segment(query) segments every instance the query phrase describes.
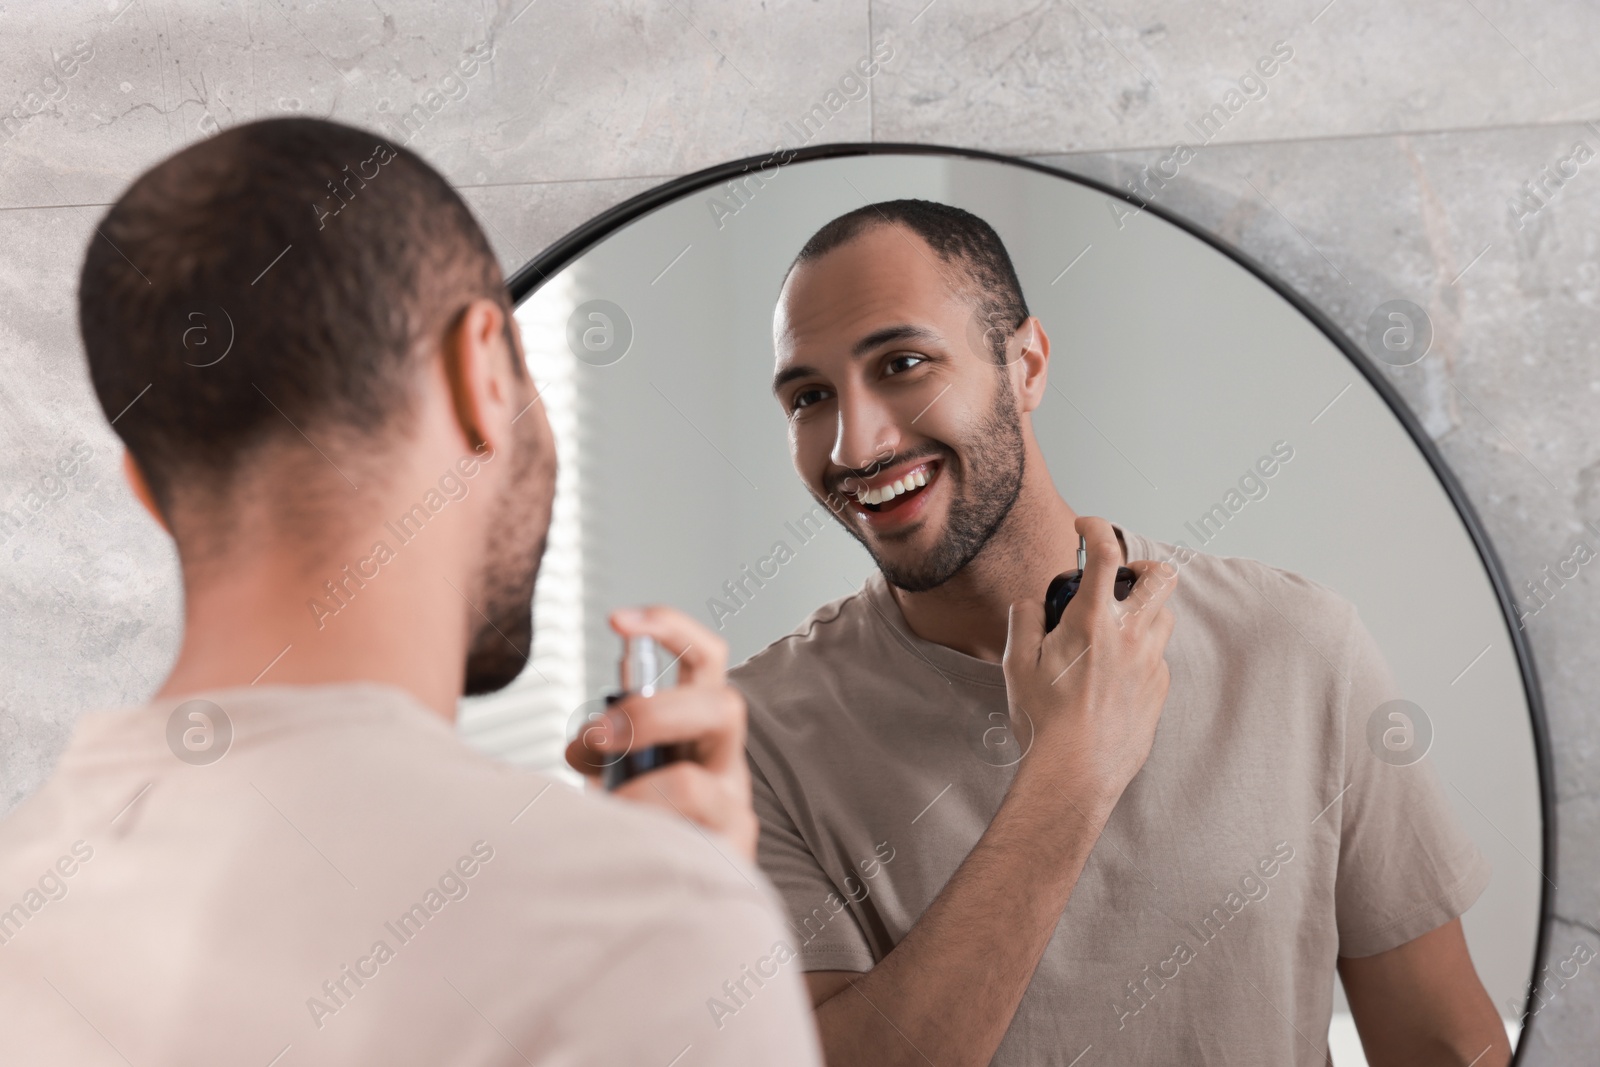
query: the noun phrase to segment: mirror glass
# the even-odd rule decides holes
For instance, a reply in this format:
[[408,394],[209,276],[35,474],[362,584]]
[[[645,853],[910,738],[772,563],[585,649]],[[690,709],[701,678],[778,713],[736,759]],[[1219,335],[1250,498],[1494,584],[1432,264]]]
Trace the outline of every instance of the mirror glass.
[[[771,393],[773,308],[786,269],[807,238],[829,219],[874,201],[916,197],[960,206],[990,222],[1009,248],[1030,306],[1052,336],[1050,389],[1033,422],[1057,487],[1072,507],[1158,539],[1218,555],[1252,557],[1322,582],[1352,601],[1432,735],[1430,754],[1459,820],[1493,865],[1492,882],[1463,918],[1471,953],[1489,993],[1514,1034],[1524,1007],[1539,931],[1544,856],[1534,718],[1514,634],[1472,531],[1423,449],[1364,370],[1276,285],[1212,243],[1152,210],[1139,211],[1095,186],[1035,167],[960,154],[889,152],[810,159],[689,188],[601,232],[521,296],[517,318],[562,455],[555,519],[538,589],[534,664],[510,691],[467,704],[461,725],[477,744],[515,760],[555,769],[573,714],[614,685],[618,647],[604,612],[623,603],[664,602],[688,610],[725,637],[735,664],[789,632],[819,605],[855,591],[874,567],[869,556],[802,487],[789,460],[785,419]],[[1293,452],[1269,479],[1243,477],[1283,443]],[[1336,1063],[1354,1037],[1340,996],[1334,1018]]]

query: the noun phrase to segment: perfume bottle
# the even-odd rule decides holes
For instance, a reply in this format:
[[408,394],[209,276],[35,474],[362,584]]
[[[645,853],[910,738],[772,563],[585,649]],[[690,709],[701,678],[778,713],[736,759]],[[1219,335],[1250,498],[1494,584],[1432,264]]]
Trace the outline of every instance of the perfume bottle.
[[[632,694],[650,696],[656,692],[662,677],[670,666],[658,642],[647,636],[624,637],[624,649],[619,668],[620,690],[605,697],[608,706]],[[603,767],[601,771],[602,784],[606,790],[614,790],[630,779],[678,760],[689,758],[692,747],[688,742],[648,746],[638,750],[631,750]]]
[[[1050,632],[1057,626],[1066,607],[1078,590],[1086,564],[1086,538],[1080,535],[1080,542],[1077,552],[1078,569],[1058,576],[1049,584],[1045,601],[1045,632]],[[1127,566],[1119,566],[1114,585],[1114,596],[1117,601],[1126,600],[1132,592],[1136,578],[1135,572]]]

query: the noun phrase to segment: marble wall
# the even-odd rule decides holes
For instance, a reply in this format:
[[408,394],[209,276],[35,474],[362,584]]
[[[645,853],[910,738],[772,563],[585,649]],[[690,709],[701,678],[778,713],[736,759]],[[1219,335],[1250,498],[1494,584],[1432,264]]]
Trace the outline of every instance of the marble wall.
[[[1223,2],[1064,0],[661,0],[502,0],[496,3],[63,0],[0,5],[0,500],[0,509],[44,501],[0,540],[0,812],[38,786],[84,707],[136,702],[155,689],[176,646],[180,601],[170,547],[122,485],[119,450],[88,385],[75,326],[76,273],[98,217],[133,176],[182,145],[237,122],[296,111],[392,131],[411,113],[411,145],[442,169],[481,216],[508,271],[590,216],[661,181],[717,162],[800,142],[792,127],[876,47],[893,53],[861,99],[846,98],[812,140],[958,144],[1029,157],[1120,185],[1131,181],[1263,263],[1358,338],[1376,305],[1400,297],[1424,306],[1437,330],[1433,355],[1389,375],[1455,471],[1485,523],[1515,588],[1568,555],[1586,520],[1600,520],[1600,82],[1600,6],[1578,0],[1515,4],[1502,0]],[[1550,718],[1560,833],[1554,958],[1578,940],[1600,945],[1600,736],[1592,711],[1600,692],[1600,603],[1586,569],[1528,624]],[[1527,1064],[1573,1064],[1600,1043],[1600,978],[1584,975],[1542,1010],[1528,1038]],[[450,79],[451,67],[474,49],[491,57],[472,77]]]

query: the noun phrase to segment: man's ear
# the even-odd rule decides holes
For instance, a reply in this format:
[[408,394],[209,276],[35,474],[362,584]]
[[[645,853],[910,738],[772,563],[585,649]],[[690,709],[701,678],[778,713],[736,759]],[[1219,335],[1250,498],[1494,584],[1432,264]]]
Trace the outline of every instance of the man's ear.
[[172,531],[156,503],[142,470],[131,453],[125,450],[123,458],[123,470],[125,478],[133,493],[143,507],[160,526],[171,536]]
[[1032,412],[1042,403],[1048,382],[1049,339],[1039,319],[1031,315],[1015,332],[1021,348],[1012,364],[1011,373],[1017,376],[1013,379],[1022,412]]
[[505,353],[511,334],[510,318],[499,304],[486,298],[477,298],[458,315],[444,337],[441,352],[442,368],[449,385],[457,424],[470,450],[482,451],[485,445],[496,451],[508,443],[511,422],[516,413],[510,408],[518,393],[512,379],[518,374],[516,349]]

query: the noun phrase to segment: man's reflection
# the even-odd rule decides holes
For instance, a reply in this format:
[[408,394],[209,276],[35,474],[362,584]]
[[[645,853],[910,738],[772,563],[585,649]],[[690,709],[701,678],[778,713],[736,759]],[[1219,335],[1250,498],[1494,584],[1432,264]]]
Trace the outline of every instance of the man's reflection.
[[[761,864],[787,900],[830,1063],[999,1063],[1323,1064],[1337,968],[1372,1063],[1505,1064],[1510,1044],[1469,959],[1458,918],[1489,881],[1488,864],[1455,821],[1427,762],[1388,758],[1368,743],[1369,717],[1401,694],[1353,605],[1323,585],[1255,561],[1211,556],[1076,513],[1056,489],[1031,425],[1045,394],[1051,345],[995,232],[969,212],[916,200],[870,205],[834,220],[809,239],[784,282],[775,316],[776,393],[800,479],[872,556],[878,568],[859,591],[828,604],[732,674],[748,698]],[[1074,568],[1080,533],[1089,547],[1083,589],[1047,636],[1041,600],[1052,577]],[[1123,563],[1138,575],[1133,597],[1117,603],[1110,584]]]

